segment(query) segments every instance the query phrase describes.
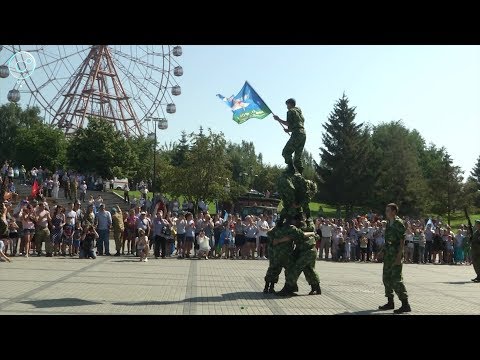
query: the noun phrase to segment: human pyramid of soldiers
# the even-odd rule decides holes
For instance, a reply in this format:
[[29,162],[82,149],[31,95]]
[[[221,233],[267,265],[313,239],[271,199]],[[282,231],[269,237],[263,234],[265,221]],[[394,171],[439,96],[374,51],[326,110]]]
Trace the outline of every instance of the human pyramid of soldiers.
[[[303,167],[301,157],[306,138],[303,125],[304,119],[300,109],[295,106],[295,99],[288,99],[286,103],[288,108],[287,121],[280,120],[276,115],[274,119],[288,126],[284,131],[292,133],[282,153],[288,167],[277,181],[277,187],[283,204],[283,208],[275,227],[268,232],[268,243],[269,265],[265,278],[265,284],[264,293],[274,293],[280,296],[293,296],[298,290],[297,281],[302,272],[311,287],[310,295],[321,294],[318,274],[315,270],[316,250],[315,246],[318,236],[315,232],[309,209],[309,203],[317,190],[315,183],[302,177]],[[281,270],[285,268],[285,285],[279,292],[275,292],[274,286],[278,281]],[[292,161],[292,153],[296,154]]]

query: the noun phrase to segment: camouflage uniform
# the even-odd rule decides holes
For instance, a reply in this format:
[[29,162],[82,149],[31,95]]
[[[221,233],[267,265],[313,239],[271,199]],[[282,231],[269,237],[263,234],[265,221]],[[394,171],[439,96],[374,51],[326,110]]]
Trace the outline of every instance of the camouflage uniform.
[[[295,199],[297,204],[300,205],[300,210],[305,216],[309,223],[311,215],[310,213],[309,204],[313,196],[316,194],[317,190],[316,184],[309,180],[305,179],[302,175],[298,174],[294,174],[292,182],[295,188]],[[310,226],[314,224],[308,224]]]
[[[471,253],[472,263],[477,276],[477,279],[480,279],[480,231],[476,229],[473,233],[471,244]],[[476,223],[480,222],[478,219]]]
[[388,298],[393,299],[393,293],[394,291],[402,302],[408,300],[407,291],[403,283],[402,272],[402,264],[398,265],[394,264],[396,260],[401,242],[404,241],[405,227],[403,221],[397,216],[392,224],[388,220],[385,232],[384,262],[383,267],[383,282],[385,289],[385,296]]
[[277,221],[277,226],[281,227],[283,225],[283,221],[288,217],[292,217],[292,218],[300,212],[300,208],[292,207],[296,202],[296,198],[297,194],[296,189],[293,182],[293,177],[286,170],[277,180],[277,188],[282,200],[283,208],[280,214],[280,218],[278,222]]
[[320,283],[318,275],[315,271],[316,250],[315,246],[318,235],[305,237],[304,232],[314,232],[314,228],[305,228],[299,229],[292,225],[289,228],[288,235],[292,236],[295,245],[295,249],[293,252],[293,260],[287,268],[285,272],[286,274],[286,284],[292,288],[296,288],[298,279],[302,272],[303,272],[309,285],[313,286]]
[[265,282],[274,284],[278,282],[280,274],[283,268],[289,268],[292,260],[293,246],[293,242],[290,241],[278,244],[273,247],[273,240],[280,238],[286,235],[288,228],[280,228],[276,227],[268,232],[268,243],[269,265],[265,278]]
[[[293,107],[287,111],[287,118],[288,128],[292,131],[290,137],[283,150],[282,155],[291,172],[293,173],[295,168],[300,174],[303,172],[302,155],[306,139],[306,136],[304,126],[304,118],[301,111],[298,107]],[[292,161],[292,154],[294,153],[293,163]]]
[[116,251],[119,254],[122,247],[122,242],[121,235],[123,234],[124,230],[124,221],[122,213],[115,209],[115,212],[112,212],[112,224],[114,236]]

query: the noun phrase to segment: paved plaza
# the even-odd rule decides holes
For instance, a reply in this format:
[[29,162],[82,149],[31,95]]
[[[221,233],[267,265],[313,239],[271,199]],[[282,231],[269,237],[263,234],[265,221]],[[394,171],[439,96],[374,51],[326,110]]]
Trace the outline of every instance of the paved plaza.
[[[302,275],[299,281],[299,296],[284,298],[262,293],[268,260],[206,260],[150,259],[146,264],[133,257],[115,257],[111,256],[88,260],[74,258],[14,257],[12,263],[0,263],[0,314],[146,314],[193,315],[228,314],[243,315],[272,314],[276,315],[371,314],[392,314],[374,310],[385,301],[381,279],[382,264],[364,263],[337,263],[318,261],[316,268],[321,278],[322,295],[307,296],[310,288]],[[404,277],[414,314],[480,314],[480,285],[470,281],[474,276],[472,266],[420,265],[404,265]],[[284,277],[283,272],[275,289],[280,290],[283,285]],[[396,298],[396,308],[401,303]]]

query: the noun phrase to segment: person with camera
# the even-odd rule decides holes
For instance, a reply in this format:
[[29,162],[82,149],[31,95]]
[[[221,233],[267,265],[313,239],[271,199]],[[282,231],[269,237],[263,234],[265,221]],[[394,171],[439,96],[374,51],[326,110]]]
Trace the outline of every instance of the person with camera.
[[161,251],[161,257],[165,259],[166,253],[167,237],[171,235],[171,228],[169,222],[163,218],[163,210],[158,210],[156,215],[154,219],[154,255],[157,260],[160,256],[160,249]]
[[99,235],[95,229],[93,225],[89,225],[86,229],[81,238],[80,253],[79,257],[82,259],[96,259],[95,250],[94,252],[95,244],[95,240],[99,239]]

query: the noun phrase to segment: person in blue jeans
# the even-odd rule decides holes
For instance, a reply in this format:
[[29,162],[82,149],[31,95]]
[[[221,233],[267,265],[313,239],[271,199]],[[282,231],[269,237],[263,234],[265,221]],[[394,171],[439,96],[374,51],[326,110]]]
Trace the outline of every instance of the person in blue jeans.
[[97,245],[98,255],[101,256],[104,254],[104,247],[105,249],[105,255],[110,257],[109,246],[109,230],[112,224],[112,218],[110,212],[105,210],[104,204],[103,203],[99,206],[99,210],[95,217],[95,223],[98,233],[99,237]]

